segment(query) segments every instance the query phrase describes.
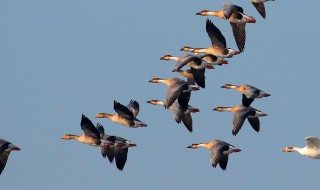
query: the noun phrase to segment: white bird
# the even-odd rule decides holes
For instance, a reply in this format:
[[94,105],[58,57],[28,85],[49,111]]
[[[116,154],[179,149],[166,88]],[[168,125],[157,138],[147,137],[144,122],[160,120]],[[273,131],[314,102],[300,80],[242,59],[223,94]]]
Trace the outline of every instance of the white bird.
[[306,137],[305,140],[307,141],[307,145],[306,146],[302,148],[296,147],[286,147],[282,149],[282,152],[297,152],[304,156],[316,159],[320,159],[320,139],[315,137]]

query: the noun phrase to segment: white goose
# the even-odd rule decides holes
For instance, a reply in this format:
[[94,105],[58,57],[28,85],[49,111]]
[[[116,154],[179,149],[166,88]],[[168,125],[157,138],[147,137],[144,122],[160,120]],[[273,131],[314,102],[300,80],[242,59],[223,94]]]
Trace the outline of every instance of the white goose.
[[316,159],[320,159],[320,139],[315,137],[306,137],[305,140],[307,141],[307,145],[306,146],[302,148],[296,147],[286,147],[282,149],[282,152],[297,152],[304,156]]

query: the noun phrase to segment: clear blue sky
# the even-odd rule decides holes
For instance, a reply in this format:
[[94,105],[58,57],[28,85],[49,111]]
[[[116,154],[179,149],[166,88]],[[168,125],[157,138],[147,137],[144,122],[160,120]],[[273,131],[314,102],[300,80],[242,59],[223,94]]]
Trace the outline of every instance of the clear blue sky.
[[[319,1],[312,1],[307,4],[303,1],[288,2],[279,0],[266,3],[267,19],[263,19],[249,1],[234,0],[230,1],[243,7],[246,13],[256,18],[256,24],[247,24],[247,45],[244,53],[230,59],[230,64],[206,72],[206,89],[192,93],[190,104],[200,109],[200,113],[193,114],[195,132],[189,133],[183,125],[175,124],[170,111],[145,103],[151,99],[163,99],[167,88],[162,84],[151,84],[147,81],[154,77],[181,77],[171,71],[175,63],[158,60],[164,54],[183,55],[179,50],[184,45],[207,47],[210,43],[205,28],[205,17],[195,16],[196,12],[204,9],[217,10],[221,8],[223,1],[203,0],[164,0],[160,1],[114,0],[2,0],[0,4],[0,71],[1,99],[0,103],[1,137],[22,148],[20,152],[12,152],[5,169],[0,178],[1,188],[6,190],[27,189],[65,190],[70,189],[128,189],[132,190],[167,189],[258,189],[263,190],[312,188],[318,185],[319,161],[300,156],[296,153],[282,153],[281,149],[286,146],[305,146],[304,137],[309,136],[320,136],[318,122],[319,92],[319,25],[314,18],[318,18]],[[124,137],[134,142],[139,146],[130,149],[125,169],[121,172],[100,155],[98,149],[73,141],[60,140],[61,136],[68,133],[81,134],[80,121],[82,113],[88,116],[94,123],[101,122],[108,133]],[[273,96],[257,100],[251,106],[270,114],[261,119],[261,133],[254,132],[247,122],[235,138],[231,133],[232,114],[211,111],[215,106],[233,106],[240,103],[241,97],[237,92],[220,88],[224,83],[242,84],[247,83],[266,91]],[[146,128],[130,129],[105,119],[94,119],[94,115],[99,112],[113,113],[113,99],[126,104],[132,98],[140,102],[141,110],[138,118],[150,125]],[[213,139],[220,139],[235,145],[243,151],[230,156],[227,171],[211,167],[209,160],[209,151],[204,149],[192,150],[185,148],[192,143],[208,142]],[[226,38],[229,47],[236,48],[229,23],[211,16],[212,21],[218,26]]]

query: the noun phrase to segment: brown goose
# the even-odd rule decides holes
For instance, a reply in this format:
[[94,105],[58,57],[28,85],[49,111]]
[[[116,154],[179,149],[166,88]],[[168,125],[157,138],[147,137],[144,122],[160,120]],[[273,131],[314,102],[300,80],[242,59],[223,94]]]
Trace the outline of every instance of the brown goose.
[[167,109],[172,105],[179,96],[182,93],[189,92],[193,90],[196,91],[196,90],[200,90],[200,87],[193,85],[181,79],[177,78],[170,78],[166,79],[158,78],[153,78],[148,82],[155,83],[163,83],[167,85],[168,87],[167,93],[166,96],[164,103],[164,107]]
[[218,140],[214,140],[208,143],[200,143],[192,144],[186,148],[192,148],[194,149],[202,147],[203,148],[209,149],[211,153],[210,154],[210,160],[211,164],[214,168],[219,164],[222,170],[226,170],[227,165],[228,161],[229,154],[233,153],[234,152],[240,152],[241,150],[236,148],[232,145],[223,141]]
[[[193,106],[188,105],[188,102],[179,100],[181,101],[176,100],[176,101],[168,108],[172,110],[173,117],[177,123],[181,123],[181,120],[190,133],[191,132],[193,131],[193,121],[191,115],[191,113],[195,113],[200,111],[199,110],[198,108],[191,107]],[[164,101],[158,100],[151,100],[146,102],[149,103],[153,105],[159,105],[164,106]],[[181,99],[179,95],[178,100],[179,98]],[[186,92],[185,94],[187,94]],[[185,103],[182,103],[183,102]]]
[[234,113],[234,115],[232,125],[232,133],[235,137],[243,125],[245,120],[248,119],[248,120],[252,127],[256,132],[259,132],[260,130],[260,122],[258,117],[267,116],[267,114],[260,111],[254,108],[250,107],[246,107],[242,105],[238,105],[234,107],[217,107],[213,109],[213,110],[221,112],[226,111],[230,111]]
[[[218,57],[211,54],[201,53],[193,53],[196,55],[200,57],[201,59],[209,64],[222,66],[224,64],[228,64],[228,61],[224,59],[218,58]],[[190,52],[194,52],[194,48],[187,46],[185,46],[181,48],[180,51]]]
[[129,106],[125,106],[120,103],[116,101],[114,101],[114,110],[118,113],[116,114],[99,113],[95,115],[95,118],[107,118],[113,121],[113,122],[121,124],[125,126],[133,128],[142,127],[146,127],[147,125],[136,118],[139,112],[139,105],[137,101],[133,100],[132,99],[128,105]]
[[204,10],[200,12],[196,13],[196,15],[207,16],[215,16],[229,21],[231,25],[234,37],[237,45],[240,52],[244,52],[243,51],[245,47],[246,35],[245,29],[246,23],[254,23],[256,22],[254,18],[247,15],[243,13],[243,8],[239,6],[229,3],[224,3],[223,5],[223,9],[218,11],[212,11]]
[[86,117],[86,116],[82,114],[81,122],[80,124],[82,131],[83,129],[84,134],[80,135],[81,136],[71,134],[67,134],[60,138],[64,140],[69,140],[73,139],[85,144],[89,144],[88,145],[101,147],[102,146],[109,146],[114,144],[114,137],[109,140],[109,141],[102,139],[101,139],[99,131],[96,128],[93,124],[91,120]]
[[202,59],[195,55],[187,54],[186,55],[180,56],[180,57],[168,55],[166,55],[160,58],[162,60],[173,60],[177,61],[177,63],[174,68],[172,72],[180,72],[181,68],[187,65],[190,67],[190,71],[192,75],[194,80],[200,87],[205,88],[205,69],[212,69],[214,68],[212,65],[202,61]]
[[230,89],[234,89],[236,90],[242,94],[242,105],[246,107],[249,107],[256,97],[257,98],[261,98],[271,96],[271,95],[255,87],[246,84],[239,86],[230,84],[226,84],[220,87],[223,88]]

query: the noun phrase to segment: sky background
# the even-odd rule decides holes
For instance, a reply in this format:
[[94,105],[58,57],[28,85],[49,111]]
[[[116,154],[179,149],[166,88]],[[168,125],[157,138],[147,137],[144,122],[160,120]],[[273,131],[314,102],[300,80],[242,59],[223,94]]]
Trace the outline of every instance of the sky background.
[[[319,136],[319,70],[319,23],[313,18],[318,18],[319,1],[309,1],[308,6],[302,1],[289,2],[280,0],[265,3],[267,19],[263,19],[249,1],[235,0],[227,1],[241,6],[248,15],[255,17],[256,23],[247,25],[247,38],[245,52],[229,60],[229,65],[206,71],[206,88],[193,93],[189,104],[200,109],[199,113],[193,114],[194,132],[190,134],[183,125],[176,124],[170,111],[145,103],[151,99],[163,99],[167,89],[166,85],[147,83],[152,77],[181,77],[171,71],[176,62],[159,60],[164,54],[185,55],[179,50],[182,46],[209,47],[210,41],[205,30],[206,17],[195,16],[195,13],[205,9],[220,10],[224,1],[168,0],[157,1],[137,0],[1,0],[0,5],[0,80],[1,98],[0,103],[1,137],[20,147],[21,151],[12,153],[0,178],[1,188],[6,190],[27,189],[33,190],[101,189],[159,190],[164,189],[251,189],[256,188],[261,190],[313,188],[318,185],[320,161],[301,156],[297,153],[282,153],[281,149],[286,146],[305,146],[305,136]],[[59,140],[65,134],[83,134],[79,126],[82,112],[95,123],[102,123],[107,133],[127,138],[139,146],[130,149],[127,162],[122,172],[102,157],[97,148],[71,141]],[[251,106],[270,115],[261,119],[261,132],[256,133],[246,121],[236,138],[231,133],[232,113],[211,111],[218,106],[235,106],[241,102],[241,95],[233,90],[221,89],[220,86],[227,83],[236,84],[250,84],[272,94],[267,98],[255,100]],[[138,118],[150,126],[146,128],[128,128],[105,119],[92,118],[99,112],[114,113],[112,101],[116,100],[126,105],[132,98],[140,103],[141,110]],[[223,140],[240,148],[242,152],[230,155],[226,172],[211,166],[209,160],[210,151],[203,149],[186,149],[192,143],[208,142],[214,139]],[[210,17],[224,35],[229,47],[236,49],[229,22],[215,17]]]

